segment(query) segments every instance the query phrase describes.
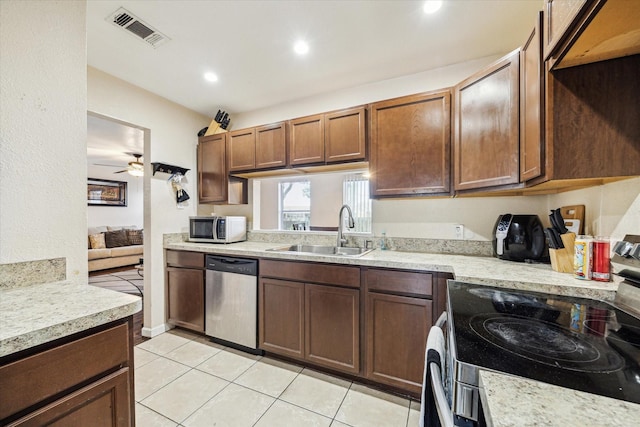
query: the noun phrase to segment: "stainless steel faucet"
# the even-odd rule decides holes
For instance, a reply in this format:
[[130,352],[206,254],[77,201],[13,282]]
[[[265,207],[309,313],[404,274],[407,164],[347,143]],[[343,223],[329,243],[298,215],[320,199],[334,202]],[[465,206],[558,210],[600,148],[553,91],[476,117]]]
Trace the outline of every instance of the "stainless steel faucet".
[[347,241],[343,236],[343,212],[346,207],[348,214],[348,228],[355,228],[355,222],[352,213],[351,209],[346,203],[340,208],[339,215],[339,224],[337,238],[337,247],[342,247]]

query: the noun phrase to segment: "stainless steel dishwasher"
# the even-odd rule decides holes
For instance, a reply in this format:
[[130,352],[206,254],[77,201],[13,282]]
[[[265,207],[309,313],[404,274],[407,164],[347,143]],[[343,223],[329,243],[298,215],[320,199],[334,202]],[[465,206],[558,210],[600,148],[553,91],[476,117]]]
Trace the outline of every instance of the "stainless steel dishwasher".
[[241,348],[252,353],[261,353],[257,348],[257,260],[211,255],[206,255],[205,328],[205,334],[232,346]]

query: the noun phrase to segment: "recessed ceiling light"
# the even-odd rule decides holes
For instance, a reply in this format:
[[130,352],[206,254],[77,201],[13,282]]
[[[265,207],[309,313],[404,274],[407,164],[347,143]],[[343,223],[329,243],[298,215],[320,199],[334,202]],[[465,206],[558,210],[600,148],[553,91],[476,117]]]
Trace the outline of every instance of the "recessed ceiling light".
[[430,14],[434,13],[440,9],[442,5],[442,0],[427,0],[424,5],[423,9],[425,13]]
[[210,82],[214,82],[218,81],[218,76],[215,74],[211,72],[208,72],[204,74],[205,81],[206,80]]
[[307,54],[309,50],[309,46],[305,41],[301,40],[300,40],[295,43],[294,47],[294,51],[299,55],[303,55]]

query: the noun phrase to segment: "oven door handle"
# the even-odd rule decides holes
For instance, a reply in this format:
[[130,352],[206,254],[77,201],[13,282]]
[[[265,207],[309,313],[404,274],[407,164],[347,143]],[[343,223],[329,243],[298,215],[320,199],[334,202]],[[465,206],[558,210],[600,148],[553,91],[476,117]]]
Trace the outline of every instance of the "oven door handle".
[[446,327],[447,319],[447,313],[448,312],[444,311],[443,312],[437,320],[434,326],[436,326],[444,330],[445,325]]
[[433,362],[430,363],[431,385],[433,391],[436,408],[440,421],[442,427],[454,427],[451,408],[449,406],[442,381],[440,366]]
[[[434,404],[441,427],[454,427],[452,411],[445,393],[441,368],[444,364],[443,355],[444,348],[438,348],[438,338],[432,341],[428,339],[427,344],[425,358],[428,364],[425,368],[425,374],[428,372],[430,376],[429,381],[425,378],[427,388],[430,384]],[[431,331],[436,330],[437,335],[441,334],[436,329],[436,327],[444,332],[447,321],[447,312],[445,311],[440,316]],[[423,416],[421,425],[426,422],[423,411],[422,416]],[[425,410],[425,401],[420,409]],[[423,402],[426,397],[424,390],[423,392]],[[434,356],[438,358],[434,360]]]

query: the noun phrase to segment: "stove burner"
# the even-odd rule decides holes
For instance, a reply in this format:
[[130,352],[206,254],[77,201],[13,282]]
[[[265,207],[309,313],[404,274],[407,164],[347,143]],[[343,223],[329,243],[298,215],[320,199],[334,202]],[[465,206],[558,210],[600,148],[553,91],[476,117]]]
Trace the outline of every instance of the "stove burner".
[[524,358],[550,366],[568,370],[586,372],[611,372],[619,370],[624,366],[624,362],[618,354],[596,338],[588,335],[580,335],[555,324],[535,319],[512,315],[499,315],[488,313],[474,316],[470,320],[470,326],[477,334],[490,343],[511,353]]

